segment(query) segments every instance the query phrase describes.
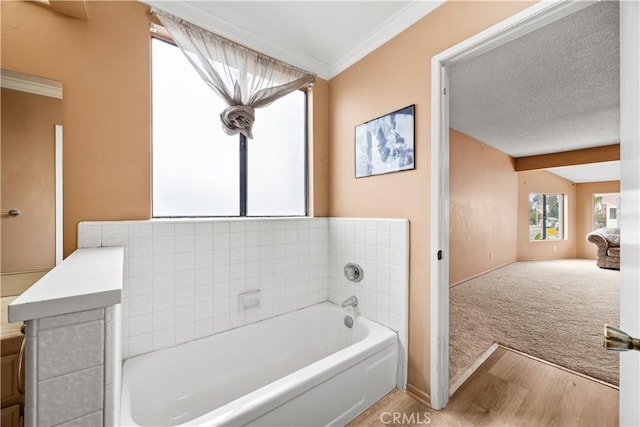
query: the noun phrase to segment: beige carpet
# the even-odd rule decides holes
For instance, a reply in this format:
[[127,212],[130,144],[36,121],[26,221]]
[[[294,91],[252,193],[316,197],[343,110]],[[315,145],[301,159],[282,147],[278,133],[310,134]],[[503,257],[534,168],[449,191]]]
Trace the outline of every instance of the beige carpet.
[[451,288],[450,293],[450,379],[453,380],[466,369],[494,342],[523,352],[616,385],[618,384],[618,355],[602,348],[604,323],[617,326],[619,317],[619,271],[599,269],[592,260],[555,260],[551,261],[519,262],[508,265]]

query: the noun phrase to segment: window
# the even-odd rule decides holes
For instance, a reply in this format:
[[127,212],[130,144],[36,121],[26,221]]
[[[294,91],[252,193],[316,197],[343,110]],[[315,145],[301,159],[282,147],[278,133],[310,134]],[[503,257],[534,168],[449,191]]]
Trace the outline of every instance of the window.
[[529,194],[530,210],[530,240],[560,240],[564,238],[564,195],[560,194]]
[[599,193],[594,195],[593,204],[594,202],[594,229],[607,228],[615,228],[619,227],[620,203],[621,198],[620,193]]
[[[254,139],[247,141],[246,156],[241,154],[240,135],[228,136],[223,132],[219,115],[227,106],[206,84],[177,47],[157,39],[152,39],[153,149],[153,217],[240,216],[293,216],[306,214],[306,93],[297,90],[266,107],[256,110],[256,120],[253,131]],[[246,178],[246,187],[240,184]]]

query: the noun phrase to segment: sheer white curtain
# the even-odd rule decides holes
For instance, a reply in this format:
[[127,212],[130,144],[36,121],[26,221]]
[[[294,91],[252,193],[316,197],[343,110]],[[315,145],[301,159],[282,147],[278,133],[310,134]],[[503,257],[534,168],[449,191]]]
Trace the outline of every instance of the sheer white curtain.
[[211,89],[226,101],[228,106],[220,115],[224,131],[231,136],[240,133],[252,139],[252,127],[255,117],[255,108],[263,107],[313,81],[316,76],[308,72],[247,48],[153,7],[152,9],[175,42]]

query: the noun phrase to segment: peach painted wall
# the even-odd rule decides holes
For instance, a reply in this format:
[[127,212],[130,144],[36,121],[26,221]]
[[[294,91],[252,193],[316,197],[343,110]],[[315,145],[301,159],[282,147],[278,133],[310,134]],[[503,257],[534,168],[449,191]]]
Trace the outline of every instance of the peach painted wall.
[[586,240],[586,235],[593,230],[593,226],[594,220],[593,215],[594,211],[593,200],[594,194],[599,193],[615,193],[620,192],[620,181],[609,181],[605,182],[581,183],[577,184],[577,213],[577,258],[596,259],[596,246]]
[[[329,81],[329,125],[330,129],[329,172],[329,212],[330,216],[391,217],[409,218],[410,222],[410,290],[409,363],[408,378],[410,391],[424,399],[428,399],[429,386],[430,304],[430,263],[434,256],[430,250],[430,111],[431,57],[530,6],[532,2],[483,2],[448,2],[334,78]],[[415,170],[379,176],[355,179],[354,168],[354,129],[356,125],[411,104],[415,104],[416,123]]]
[[498,267],[515,261],[517,257],[517,242],[518,184],[517,175],[513,167],[513,158],[483,143],[453,129],[450,129],[450,204],[450,261],[449,266],[450,284],[455,284]]
[[[570,181],[546,171],[518,172],[518,252],[517,257],[518,261],[575,258],[578,235],[576,218],[577,200],[576,184]],[[546,240],[530,241],[529,218],[530,211],[529,198],[530,193],[565,194],[565,235],[563,240]]]
[[1,96],[2,186],[2,210],[19,209],[22,214],[18,217],[9,217],[2,214],[1,265],[1,273],[21,272],[51,269],[55,264],[55,125],[62,123],[62,103],[60,99],[14,90],[2,88]]
[[309,93],[309,115],[308,122],[310,135],[309,148],[311,155],[310,160],[309,173],[311,180],[309,199],[310,199],[310,215],[322,217],[329,215],[329,97],[329,83],[325,80],[318,78],[314,83],[314,87]]
[[150,215],[151,198],[150,89],[150,43],[147,6],[136,2],[88,2],[89,20],[85,21],[61,15],[31,2],[12,2],[2,1],[2,68],[62,81],[64,89],[63,110],[64,140],[64,253],[68,256],[76,247],[77,223],[86,220],[147,219]]

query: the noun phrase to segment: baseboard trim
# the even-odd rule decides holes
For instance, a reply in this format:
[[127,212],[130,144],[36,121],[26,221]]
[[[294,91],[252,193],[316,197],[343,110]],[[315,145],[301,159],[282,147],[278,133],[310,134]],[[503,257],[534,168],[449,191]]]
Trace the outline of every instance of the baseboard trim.
[[506,263],[496,266],[485,271],[481,272],[450,285],[449,288],[453,288],[454,287],[462,284],[466,282],[479,277],[493,271],[514,263],[519,261],[517,260],[513,260]]
[[573,370],[554,363],[531,355],[514,349],[503,345],[498,344],[498,346],[506,350],[510,351],[537,361],[556,368],[565,371],[583,378],[600,384],[611,388],[619,391],[619,387],[607,382]]
[[462,384],[467,381],[480,366],[499,348],[499,345],[493,342],[490,347],[484,352],[464,371],[454,378],[450,385],[449,393],[451,397],[459,389]]
[[421,390],[409,383],[407,383],[407,387],[406,392],[412,397],[416,400],[430,407],[430,395],[427,393]]

